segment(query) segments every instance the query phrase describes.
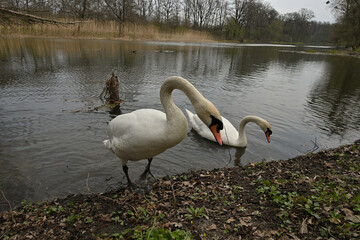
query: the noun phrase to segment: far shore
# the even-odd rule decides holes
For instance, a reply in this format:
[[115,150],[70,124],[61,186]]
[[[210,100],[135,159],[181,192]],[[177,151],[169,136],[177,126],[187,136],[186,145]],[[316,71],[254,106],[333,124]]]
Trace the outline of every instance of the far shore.
[[192,42],[196,43],[209,42],[239,43],[250,44],[270,44],[293,45],[310,45],[299,42],[258,42],[249,40],[237,41],[231,41],[218,38],[205,30],[196,30],[184,28],[181,28],[162,30],[155,26],[150,24],[144,25],[132,23],[124,23],[120,34],[118,23],[114,21],[102,22],[92,21],[78,25],[71,25],[66,27],[54,25],[43,25],[39,24],[31,25],[23,25],[8,27],[0,26],[0,36],[7,37],[32,37],[55,38],[80,39],[89,39],[131,41],[148,41],[171,42]]
[[[207,34],[203,34],[195,31],[195,34],[198,34],[202,37],[194,37],[193,35],[194,33],[186,34],[177,34],[165,33],[160,36],[158,34],[156,37],[152,38],[141,37],[133,38],[129,36],[117,37],[94,36],[72,35],[66,35],[62,36],[41,34],[42,35],[12,33],[5,35],[0,35],[0,37],[14,37],[37,38],[70,39],[78,39],[101,40],[106,40],[123,41],[130,42],[128,41],[143,42],[172,42],[195,43],[221,43],[244,44],[255,44],[286,45],[295,45],[300,47],[303,46],[309,46],[309,44],[299,43],[280,43],[276,42],[264,43],[253,43],[255,42],[242,43],[238,42],[221,40],[222,41],[216,40]],[[308,50],[298,51],[295,52],[306,54],[324,55],[335,56],[344,56],[351,57],[360,58],[360,51],[353,51],[348,49],[336,47],[329,49],[316,50],[316,45],[312,45]]]

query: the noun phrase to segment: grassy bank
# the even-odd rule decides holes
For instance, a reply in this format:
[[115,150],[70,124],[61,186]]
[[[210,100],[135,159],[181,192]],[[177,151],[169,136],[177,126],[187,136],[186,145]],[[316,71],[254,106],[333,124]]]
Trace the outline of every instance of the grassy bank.
[[304,53],[310,54],[327,55],[345,56],[349,56],[353,57],[360,58],[360,48],[356,49],[358,50],[353,51],[349,49],[334,49],[326,51],[308,50],[304,51]]
[[204,31],[197,31],[183,28],[169,29],[165,31],[151,24],[143,25],[132,23],[125,23],[120,26],[116,21],[90,21],[88,22],[65,26],[59,25],[47,25],[43,24],[25,25],[20,25],[8,27],[2,26],[0,24],[0,35],[7,36],[37,36],[48,37],[71,38],[84,38],[107,39],[132,40],[142,40],[165,41],[203,42],[214,41],[214,38],[208,33]]
[[64,199],[56,199],[51,202],[30,203],[23,200],[23,205],[12,211],[0,213],[0,239],[241,239],[356,239],[360,238],[360,142],[354,144],[284,160],[210,171],[199,171],[157,179],[152,190],[145,195],[137,195],[126,189],[118,189],[103,194],[71,195]]

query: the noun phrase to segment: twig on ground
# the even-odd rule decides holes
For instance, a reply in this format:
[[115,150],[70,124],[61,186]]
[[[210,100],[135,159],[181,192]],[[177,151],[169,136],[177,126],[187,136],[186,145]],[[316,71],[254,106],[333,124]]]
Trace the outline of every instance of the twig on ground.
[[310,150],[307,152],[310,153],[311,152],[312,153],[318,149],[319,149],[319,147],[316,142],[316,136],[313,142],[312,140],[313,144],[314,142],[314,147]]
[[[303,154],[313,153],[314,152],[319,149],[319,147],[316,141],[316,136],[314,140],[315,141],[311,141],[314,145],[315,146],[311,149],[306,151],[302,151],[296,148],[296,150],[297,150]],[[302,146],[307,146],[306,144]]]
[[3,197],[7,203],[8,203],[12,219],[14,223],[15,225],[16,223],[13,213],[11,204],[7,198],[6,197],[3,191],[0,189],[0,193],[1,192]]
[[173,184],[171,185],[174,202],[174,205],[176,205],[176,200],[174,186],[173,188],[174,184],[176,184],[176,182]]

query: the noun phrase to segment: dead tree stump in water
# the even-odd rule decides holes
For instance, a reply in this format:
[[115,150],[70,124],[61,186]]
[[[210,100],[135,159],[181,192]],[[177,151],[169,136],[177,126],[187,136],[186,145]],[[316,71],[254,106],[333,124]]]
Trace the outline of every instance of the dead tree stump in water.
[[110,78],[106,81],[106,85],[101,95],[105,92],[104,98],[106,102],[106,104],[120,104],[122,101],[119,96],[119,86],[120,84],[117,76],[114,75],[114,73],[112,73],[112,77]]

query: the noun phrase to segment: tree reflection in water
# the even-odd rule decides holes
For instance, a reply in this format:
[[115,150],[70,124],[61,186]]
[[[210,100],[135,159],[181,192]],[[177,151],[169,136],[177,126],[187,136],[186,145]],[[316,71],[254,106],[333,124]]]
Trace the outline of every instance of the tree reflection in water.
[[360,77],[360,68],[358,67],[360,63],[359,59],[347,57],[339,58],[334,58],[330,55],[329,58],[327,69],[328,74],[324,76],[315,83],[308,96],[306,107],[311,116],[307,121],[310,124],[318,127],[326,132],[328,136],[335,134],[342,137],[348,130],[360,128]]

